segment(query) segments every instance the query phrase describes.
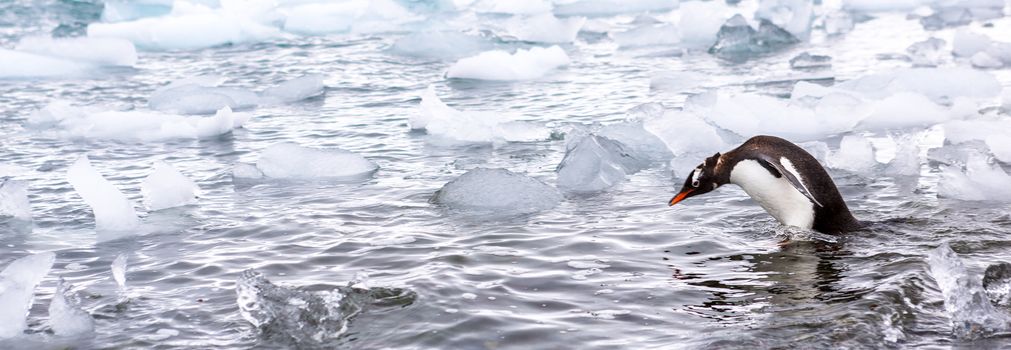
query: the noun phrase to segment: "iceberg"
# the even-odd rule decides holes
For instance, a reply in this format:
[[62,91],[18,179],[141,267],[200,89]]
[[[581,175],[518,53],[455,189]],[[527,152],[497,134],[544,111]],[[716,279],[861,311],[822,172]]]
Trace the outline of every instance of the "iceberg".
[[48,309],[50,326],[55,335],[63,337],[74,336],[78,336],[94,332],[94,322],[90,314],[83,310],[79,304],[79,300],[75,294],[71,292],[69,285],[61,276],[58,281],[56,291],[52,298]]
[[50,37],[39,37],[22,38],[14,48],[18,51],[25,52],[87,64],[99,66],[119,66],[134,67],[137,61],[137,53],[133,44],[129,41],[116,38],[94,38],[84,37],[55,39]]
[[595,135],[587,135],[570,140],[567,145],[567,150],[564,157],[556,169],[558,175],[557,186],[564,190],[574,192],[594,192],[607,189],[624,180],[626,176],[635,173],[648,165],[649,161],[637,159],[626,150],[624,145],[608,138]]
[[461,59],[451,66],[445,75],[448,78],[508,81],[529,80],[541,78],[557,68],[569,65],[570,59],[563,49],[557,46],[552,46],[547,48],[535,47],[528,50],[519,49],[513,54],[500,50],[486,51],[474,56]]
[[9,217],[24,222],[30,222],[32,219],[31,208],[28,196],[28,182],[21,180],[17,180],[7,177],[3,177],[0,173],[0,218]]
[[35,288],[50,270],[55,260],[55,254],[51,252],[46,252],[27,256],[13,261],[0,273],[0,339],[14,337],[22,334],[27,325],[26,317],[31,307],[33,301]]
[[199,189],[193,181],[181,173],[169,164],[163,161],[156,161],[153,165],[153,171],[141,182],[141,192],[143,196],[145,205],[149,210],[154,211],[175,207],[188,205],[196,203],[199,196]]
[[409,126],[415,130],[425,130],[427,134],[453,141],[479,143],[521,142],[545,140],[551,138],[551,131],[546,127],[523,121],[518,121],[508,115],[486,112],[462,111],[453,108],[445,104],[437,95],[433,86],[429,86],[427,90],[422,94],[422,99],[417,114],[409,119]]
[[952,331],[958,338],[969,340],[981,338],[1000,332],[1006,331],[1011,325],[1011,318],[997,310],[990,302],[980,279],[969,274],[968,270],[962,261],[947,243],[943,243],[928,254],[929,273],[934,279],[944,298],[944,305],[951,320]]
[[453,209],[500,213],[512,213],[519,214],[536,212],[552,208],[558,205],[562,199],[562,195],[553,187],[531,177],[514,173],[504,169],[477,168],[469,171],[444,185],[432,198],[431,202],[443,205]]
[[60,137],[73,138],[128,140],[202,139],[214,137],[231,132],[235,128],[241,127],[252,116],[244,113],[233,113],[228,106],[219,110],[212,116],[185,116],[158,112],[135,110],[126,111],[104,110],[94,107],[77,107],[61,101],[54,101],[44,108],[35,112],[27,118],[26,128],[51,132]]
[[[255,167],[265,177],[276,179],[322,179],[355,180],[366,178],[378,170],[378,165],[360,155],[338,148],[315,148],[305,147],[288,142],[271,145],[261,152]],[[244,174],[232,172],[237,177]]]
[[553,44],[562,44],[574,42],[581,28],[586,22],[586,17],[572,17],[560,19],[549,13],[545,13],[527,17],[515,18],[507,24],[509,33],[522,41]]
[[124,231],[134,229],[140,224],[132,202],[121,192],[92,167],[90,160],[86,155],[80,157],[68,168],[67,179],[74,189],[91,208],[94,214],[96,225],[96,229],[110,231]]

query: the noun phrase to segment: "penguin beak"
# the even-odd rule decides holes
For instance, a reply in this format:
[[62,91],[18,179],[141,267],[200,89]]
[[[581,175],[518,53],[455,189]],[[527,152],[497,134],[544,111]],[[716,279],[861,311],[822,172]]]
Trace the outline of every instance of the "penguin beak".
[[690,194],[695,190],[693,189],[686,189],[678,194],[669,201],[669,206],[672,206],[684,200]]

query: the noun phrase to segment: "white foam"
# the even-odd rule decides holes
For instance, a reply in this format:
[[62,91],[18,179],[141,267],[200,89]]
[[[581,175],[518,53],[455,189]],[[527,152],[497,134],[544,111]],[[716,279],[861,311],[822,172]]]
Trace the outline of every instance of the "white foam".
[[32,221],[31,208],[27,190],[28,186],[28,181],[6,178],[0,173],[0,217],[11,217],[17,220],[24,221]]
[[49,324],[55,335],[63,337],[74,336],[78,336],[94,332],[94,323],[92,317],[85,311],[81,308],[75,295],[68,291],[69,286],[61,276],[58,282],[56,291],[53,295],[48,309],[49,317]]
[[437,192],[432,201],[455,209],[485,211],[495,213],[523,213],[534,212],[549,209],[558,205],[562,199],[561,195],[555,188],[535,179],[503,169],[493,169],[480,168],[471,170],[446,184]]
[[181,206],[195,204],[199,196],[199,189],[195,183],[172,166],[164,161],[156,161],[153,165],[152,172],[141,182],[141,192],[144,198],[144,203],[147,208],[152,211]]
[[27,325],[26,317],[32,304],[35,289],[52,267],[55,259],[55,254],[51,252],[45,252],[20,258],[10,263],[0,274],[0,339],[14,337],[22,334]]
[[84,37],[55,39],[50,37],[37,36],[24,38],[14,48],[19,51],[26,52],[58,58],[65,59],[76,62],[105,66],[125,66],[132,67],[137,63],[137,53],[133,44],[126,40],[115,38],[94,38]]
[[521,41],[555,44],[561,44],[574,42],[581,28],[586,21],[586,17],[572,17],[560,19],[549,13],[544,13],[526,17],[516,17],[507,24],[509,33]]
[[306,179],[315,178],[354,179],[366,177],[375,172],[379,168],[376,164],[360,155],[338,148],[315,148],[305,147],[289,142],[273,144],[262,151],[255,167],[267,177],[277,179]]
[[508,81],[537,79],[562,66],[567,66],[570,62],[568,55],[559,46],[552,46],[547,48],[535,47],[528,50],[519,49],[513,54],[500,50],[486,51],[474,56],[461,59],[449,68],[446,74],[447,78],[453,78]]
[[75,106],[59,101],[54,101],[44,108],[30,115],[26,126],[36,130],[50,132],[59,137],[126,140],[155,140],[197,138],[210,138],[230,132],[234,129],[242,126],[252,116],[244,113],[233,113],[229,107],[222,108],[213,116],[185,116],[152,111],[132,110],[128,111],[106,110],[96,107],[85,107]]
[[455,109],[445,104],[437,95],[433,86],[429,87],[422,95],[422,99],[417,114],[409,118],[409,124],[412,129],[419,130],[424,130],[429,134],[440,138],[458,142],[489,143],[532,141],[549,139],[551,131],[546,127],[527,122],[518,121],[512,116],[488,112],[464,111]]
[[134,229],[140,224],[132,202],[121,192],[92,167],[90,160],[86,155],[80,157],[68,168],[67,179],[74,189],[91,208],[94,214],[96,225],[96,229],[108,231],[124,231]]

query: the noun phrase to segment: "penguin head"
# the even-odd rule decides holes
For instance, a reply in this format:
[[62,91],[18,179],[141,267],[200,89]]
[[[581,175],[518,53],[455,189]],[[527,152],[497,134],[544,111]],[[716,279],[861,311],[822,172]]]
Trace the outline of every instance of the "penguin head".
[[687,198],[710,192],[727,182],[724,176],[718,172],[718,164],[721,156],[720,152],[708,158],[689,173],[679,193],[670,200],[668,204],[672,206],[682,201]]

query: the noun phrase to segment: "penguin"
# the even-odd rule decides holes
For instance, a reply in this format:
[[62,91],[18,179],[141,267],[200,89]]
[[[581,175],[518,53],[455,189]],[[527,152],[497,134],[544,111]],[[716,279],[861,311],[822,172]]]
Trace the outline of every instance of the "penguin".
[[738,147],[723,154],[717,153],[692,170],[681,189],[667,204],[672,206],[688,198],[706,193],[726,184],[734,184],[740,187],[780,223],[828,234],[839,234],[859,229],[864,225],[852,215],[833,181],[827,172],[814,157],[796,144],[781,138],[763,135],[753,137]]

